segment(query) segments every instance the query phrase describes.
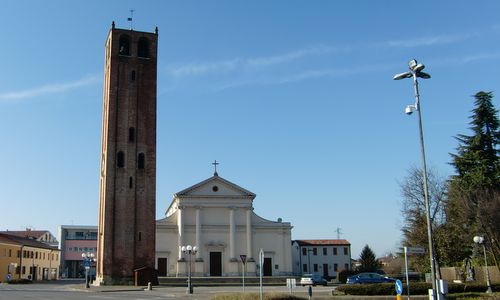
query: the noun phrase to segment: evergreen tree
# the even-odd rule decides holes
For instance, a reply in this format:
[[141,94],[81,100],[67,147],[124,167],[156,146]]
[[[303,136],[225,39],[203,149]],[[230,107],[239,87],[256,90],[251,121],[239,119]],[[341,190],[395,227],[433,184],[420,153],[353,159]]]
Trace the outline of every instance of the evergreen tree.
[[381,268],[381,264],[379,262],[376,258],[374,253],[368,245],[365,245],[360,255],[359,262],[360,260],[360,265],[357,270],[360,272],[374,272]]
[[[475,107],[472,112],[470,127],[473,134],[469,136],[461,134],[456,137],[459,143],[456,154],[452,154],[452,164],[456,171],[456,175],[451,178],[449,186],[448,202],[446,210],[447,216],[446,228],[450,239],[454,241],[448,251],[453,252],[456,260],[462,260],[470,255],[473,235],[484,235],[489,242],[495,261],[500,253],[498,215],[500,207],[500,162],[499,155],[500,137],[498,113],[492,102],[493,94],[489,92],[478,92],[475,96]],[[458,258],[456,254],[461,254]]]

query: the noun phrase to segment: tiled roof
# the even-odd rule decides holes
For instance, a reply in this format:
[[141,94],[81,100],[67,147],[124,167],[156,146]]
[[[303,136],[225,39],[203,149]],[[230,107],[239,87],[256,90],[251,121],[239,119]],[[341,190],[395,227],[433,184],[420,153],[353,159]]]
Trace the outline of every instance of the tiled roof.
[[45,230],[26,230],[24,231],[0,231],[0,233],[19,237],[28,238],[33,238],[37,239],[41,237],[43,235],[49,231]]
[[301,246],[318,246],[337,245],[341,245],[350,246],[350,242],[344,239],[320,239],[318,240],[294,240]]
[[25,238],[7,234],[3,233],[0,233],[0,241],[7,243],[17,244],[17,245],[33,247],[47,249],[58,250],[57,247],[52,247],[42,242],[37,241],[33,239]]

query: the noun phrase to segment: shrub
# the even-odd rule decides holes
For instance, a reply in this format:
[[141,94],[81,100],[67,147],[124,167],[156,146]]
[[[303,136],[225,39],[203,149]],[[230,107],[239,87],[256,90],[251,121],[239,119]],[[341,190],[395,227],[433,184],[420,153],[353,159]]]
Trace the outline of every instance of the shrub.
[[29,284],[34,283],[31,280],[27,279],[13,279],[8,282],[10,284]]
[[[338,287],[336,291],[342,292],[348,295],[396,295],[394,283],[384,283],[382,284],[372,284],[350,285],[343,285]],[[465,293],[481,293],[486,291],[486,287],[485,284],[471,283],[464,284],[448,283],[448,294]],[[427,295],[432,286],[430,283],[418,282],[410,282],[410,291],[411,295]],[[500,284],[494,284],[491,286],[493,291],[500,291]],[[403,283],[403,295],[407,295],[407,287],[405,283]]]
[[348,277],[349,277],[358,273],[357,271],[351,270],[342,270],[342,271],[338,273],[338,278],[339,282],[344,283],[346,283]]

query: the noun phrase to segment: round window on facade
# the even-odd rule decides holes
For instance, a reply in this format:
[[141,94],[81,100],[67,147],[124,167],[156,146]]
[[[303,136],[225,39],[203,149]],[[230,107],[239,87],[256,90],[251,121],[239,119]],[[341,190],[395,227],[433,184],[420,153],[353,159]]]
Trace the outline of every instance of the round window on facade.
[[218,186],[213,186],[212,188],[213,192],[217,192],[219,190]]

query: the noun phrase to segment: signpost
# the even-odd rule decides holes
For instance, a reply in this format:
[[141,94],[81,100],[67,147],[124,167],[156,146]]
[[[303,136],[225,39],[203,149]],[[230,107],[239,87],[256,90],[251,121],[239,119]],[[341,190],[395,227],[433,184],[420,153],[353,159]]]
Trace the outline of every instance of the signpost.
[[425,254],[425,248],[421,247],[406,247],[405,245],[404,249],[405,261],[405,268],[406,276],[407,288],[408,300],[410,300],[410,286],[408,270],[408,260],[407,256],[413,254],[418,254],[420,255]]
[[403,285],[401,281],[402,280],[397,279],[395,282],[395,288],[397,296],[396,300],[397,299],[399,300],[401,299],[401,295],[403,291]]
[[243,266],[242,282],[243,284],[243,292],[245,292],[245,271],[246,257],[248,256],[244,255],[240,255],[240,258],[242,262]]

